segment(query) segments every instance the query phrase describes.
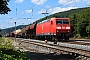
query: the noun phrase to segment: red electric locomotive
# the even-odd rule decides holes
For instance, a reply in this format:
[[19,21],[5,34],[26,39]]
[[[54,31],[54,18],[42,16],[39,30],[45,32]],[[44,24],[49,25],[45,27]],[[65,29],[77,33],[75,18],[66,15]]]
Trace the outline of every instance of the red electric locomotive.
[[36,29],[36,35],[38,38],[39,39],[46,39],[49,40],[47,39],[54,40],[63,40],[68,41],[71,33],[71,29],[70,22],[69,18],[54,18],[56,17],[52,18],[48,20],[44,20],[44,21],[37,24]]

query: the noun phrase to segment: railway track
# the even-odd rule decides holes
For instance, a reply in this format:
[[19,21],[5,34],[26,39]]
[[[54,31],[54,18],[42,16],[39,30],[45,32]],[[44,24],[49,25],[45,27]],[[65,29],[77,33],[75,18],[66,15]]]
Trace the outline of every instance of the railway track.
[[74,44],[85,45],[90,46],[90,40],[73,40],[75,41],[71,40],[67,43]]
[[18,38],[17,40],[19,44],[28,50],[32,49],[36,51],[39,51],[49,53],[53,52],[59,54],[63,53],[67,53],[72,55],[79,56],[79,60],[80,59],[90,60],[90,45],[88,41],[88,44],[85,42],[86,43],[82,42],[77,41],[79,42],[75,41],[71,42],[57,42],[57,44],[53,44],[53,42],[49,42],[45,43],[44,41],[35,40],[27,39],[20,39]]

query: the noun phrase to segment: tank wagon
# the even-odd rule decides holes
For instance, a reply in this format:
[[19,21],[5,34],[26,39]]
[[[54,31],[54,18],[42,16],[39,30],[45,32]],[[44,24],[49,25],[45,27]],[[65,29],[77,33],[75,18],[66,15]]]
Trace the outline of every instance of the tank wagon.
[[17,35],[16,33],[16,37],[21,38],[25,38],[26,36],[26,31],[24,27],[22,30],[21,28],[21,30]]

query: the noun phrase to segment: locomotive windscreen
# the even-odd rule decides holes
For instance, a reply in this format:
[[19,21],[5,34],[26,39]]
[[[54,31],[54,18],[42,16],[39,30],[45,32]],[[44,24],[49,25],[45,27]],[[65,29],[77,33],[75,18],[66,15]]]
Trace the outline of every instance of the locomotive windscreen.
[[69,24],[69,21],[67,20],[63,20],[63,24]]
[[69,24],[69,21],[67,20],[56,20],[56,24]]
[[56,24],[62,24],[62,20],[56,20]]

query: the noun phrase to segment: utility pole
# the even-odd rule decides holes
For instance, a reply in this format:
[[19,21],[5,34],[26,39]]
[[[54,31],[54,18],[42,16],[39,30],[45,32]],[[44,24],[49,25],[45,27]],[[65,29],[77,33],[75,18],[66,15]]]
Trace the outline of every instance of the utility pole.
[[4,29],[4,43],[5,41],[6,35],[6,31]]
[[17,46],[16,35],[16,22],[14,22],[15,24],[15,40]]
[[75,29],[75,33],[74,37],[76,38],[77,30],[77,25],[76,14],[74,14],[74,24],[75,28],[73,29]]
[[6,31],[4,29],[4,38],[6,38]]

